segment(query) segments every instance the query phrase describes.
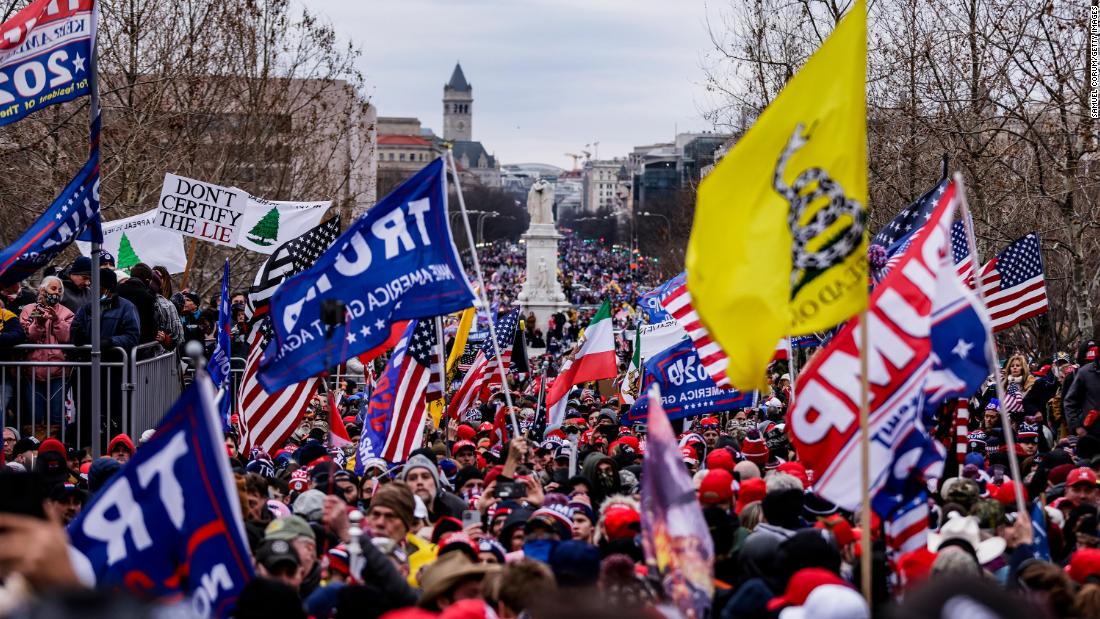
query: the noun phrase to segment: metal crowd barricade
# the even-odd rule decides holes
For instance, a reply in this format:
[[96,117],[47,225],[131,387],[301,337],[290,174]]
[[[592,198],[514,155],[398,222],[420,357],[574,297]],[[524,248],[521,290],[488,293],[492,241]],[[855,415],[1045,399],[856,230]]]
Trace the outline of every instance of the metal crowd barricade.
[[[230,357],[230,382],[226,394],[219,397],[230,397],[232,401],[231,411],[238,411],[238,394],[245,370],[246,359],[238,357]],[[195,368],[189,363],[184,364],[182,383],[189,386],[194,380]]]
[[[136,440],[145,430],[155,428],[165,414],[177,400],[181,392],[181,365],[178,355],[173,351],[164,351],[156,341],[134,347],[130,358],[133,364],[131,389],[130,422],[127,427],[127,433]],[[145,357],[151,352],[152,356]]]
[[[64,443],[82,446],[90,445],[91,435],[85,436],[81,429],[81,417],[90,405],[91,360],[74,360],[78,353],[90,353],[92,347],[67,344],[25,344],[3,351],[6,358],[0,359],[0,411],[4,416],[4,425],[13,425],[24,435],[46,436],[57,435]],[[102,390],[103,406],[104,442],[115,432],[126,431],[130,426],[131,357],[126,350],[118,347],[104,351],[101,380],[106,388]],[[33,361],[23,358],[28,352],[45,349],[63,351],[67,358],[63,361]],[[43,376],[36,376],[39,367],[58,371],[56,377],[54,371],[42,372]],[[93,446],[93,453],[99,454],[100,446]]]

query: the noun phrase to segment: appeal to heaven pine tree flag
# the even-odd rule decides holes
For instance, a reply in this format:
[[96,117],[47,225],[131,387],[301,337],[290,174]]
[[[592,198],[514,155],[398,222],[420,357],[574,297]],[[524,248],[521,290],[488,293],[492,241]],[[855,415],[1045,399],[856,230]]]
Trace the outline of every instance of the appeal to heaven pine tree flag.
[[851,317],[867,305],[866,213],[867,183],[865,75],[866,71],[866,7],[860,0],[699,187],[693,230],[686,255],[689,288],[699,317],[730,358],[727,373],[734,386],[745,391],[762,386],[766,368],[781,337],[823,331]]
[[242,218],[241,233],[237,241],[240,247],[263,254],[271,254],[282,244],[298,237],[317,226],[331,205],[330,201],[303,202],[283,201],[270,201],[250,195]]
[[[159,226],[155,224],[156,210],[152,210],[145,213],[123,219],[103,223],[103,249],[115,256],[118,269],[128,273],[130,268],[139,262],[143,262],[151,267],[159,265],[166,267],[171,274],[182,273],[186,267],[186,254],[183,238],[179,233]],[[77,244],[82,255],[90,255],[91,244],[80,241]]]

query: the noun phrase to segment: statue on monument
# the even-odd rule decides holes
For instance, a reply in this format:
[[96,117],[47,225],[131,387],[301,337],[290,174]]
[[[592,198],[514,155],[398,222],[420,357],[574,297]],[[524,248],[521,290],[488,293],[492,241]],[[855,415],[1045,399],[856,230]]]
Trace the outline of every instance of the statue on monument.
[[545,180],[539,179],[532,186],[528,194],[527,207],[529,212],[531,224],[554,224],[553,210],[554,192],[553,185]]

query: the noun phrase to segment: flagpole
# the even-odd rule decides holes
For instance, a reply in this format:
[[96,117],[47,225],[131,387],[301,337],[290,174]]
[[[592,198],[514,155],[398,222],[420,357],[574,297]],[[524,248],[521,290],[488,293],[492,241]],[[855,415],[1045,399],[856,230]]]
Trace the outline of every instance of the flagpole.
[[869,414],[868,341],[869,337],[868,326],[869,310],[865,307],[860,314],[860,381],[861,385],[859,418],[861,441],[860,439],[861,462],[861,506],[860,515],[861,537],[861,589],[869,607],[872,607],[872,546],[870,486],[870,439]]
[[[100,423],[103,412],[101,400],[102,392],[101,379],[102,375],[101,322],[102,309],[100,300],[100,263],[101,241],[94,240],[91,244],[91,261],[90,286],[93,292],[91,307],[90,397],[91,403],[91,411],[82,411],[81,414],[91,414],[91,444],[93,458],[101,455],[101,436]],[[93,3],[91,14],[91,44],[88,62],[90,128],[89,143],[90,156],[98,154],[100,110],[97,69],[97,50],[98,3]],[[89,222],[102,227],[102,205],[99,206],[98,222]]]
[[[987,339],[987,362],[994,377],[994,384],[999,402],[998,411],[1001,421],[1011,474],[1015,487],[1015,500],[1018,513],[1023,514],[1027,513],[1023,495],[1023,486],[1019,463],[1016,451],[1016,443],[1012,431],[1010,420],[1004,406],[1006,399],[995,338],[991,331]],[[961,174],[956,172],[953,179],[956,185],[957,197],[962,211],[967,238],[968,248],[971,258],[971,268],[974,273],[978,295],[984,307],[988,310],[983,287],[983,271],[977,248],[975,234],[967,200],[964,182]]]
[[443,334],[442,321],[442,316],[436,316],[435,321],[437,344],[437,353],[438,361],[440,365],[441,395],[443,410],[446,411],[446,402],[447,380],[445,345]]
[[[484,309],[488,311],[489,305],[484,280],[470,223],[452,150],[449,147],[445,153],[454,178],[454,183],[468,243],[471,251],[472,260],[478,285],[478,295]],[[509,416],[513,427],[513,435],[517,437],[521,436],[520,428],[515,413],[505,369],[501,360],[501,351],[497,340],[494,320],[490,319],[488,322],[491,342],[496,359],[497,370],[502,382],[502,389],[509,412]]]
[[788,335],[787,340],[787,350],[789,357],[789,369],[790,379],[789,384],[791,392],[790,399],[792,403],[796,394],[795,387],[798,371],[798,363],[796,359],[793,344],[793,336]]

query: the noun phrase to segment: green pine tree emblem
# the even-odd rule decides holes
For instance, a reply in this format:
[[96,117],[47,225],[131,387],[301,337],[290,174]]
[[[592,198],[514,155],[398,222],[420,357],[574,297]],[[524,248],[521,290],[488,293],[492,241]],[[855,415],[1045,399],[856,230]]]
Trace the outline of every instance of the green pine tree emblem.
[[131,242],[126,233],[123,233],[120,242],[116,264],[118,269],[128,274],[131,267],[142,261],[139,257],[132,246]]
[[260,246],[271,246],[278,237],[279,217],[277,207],[272,207],[257,223],[248,234],[248,240]]

